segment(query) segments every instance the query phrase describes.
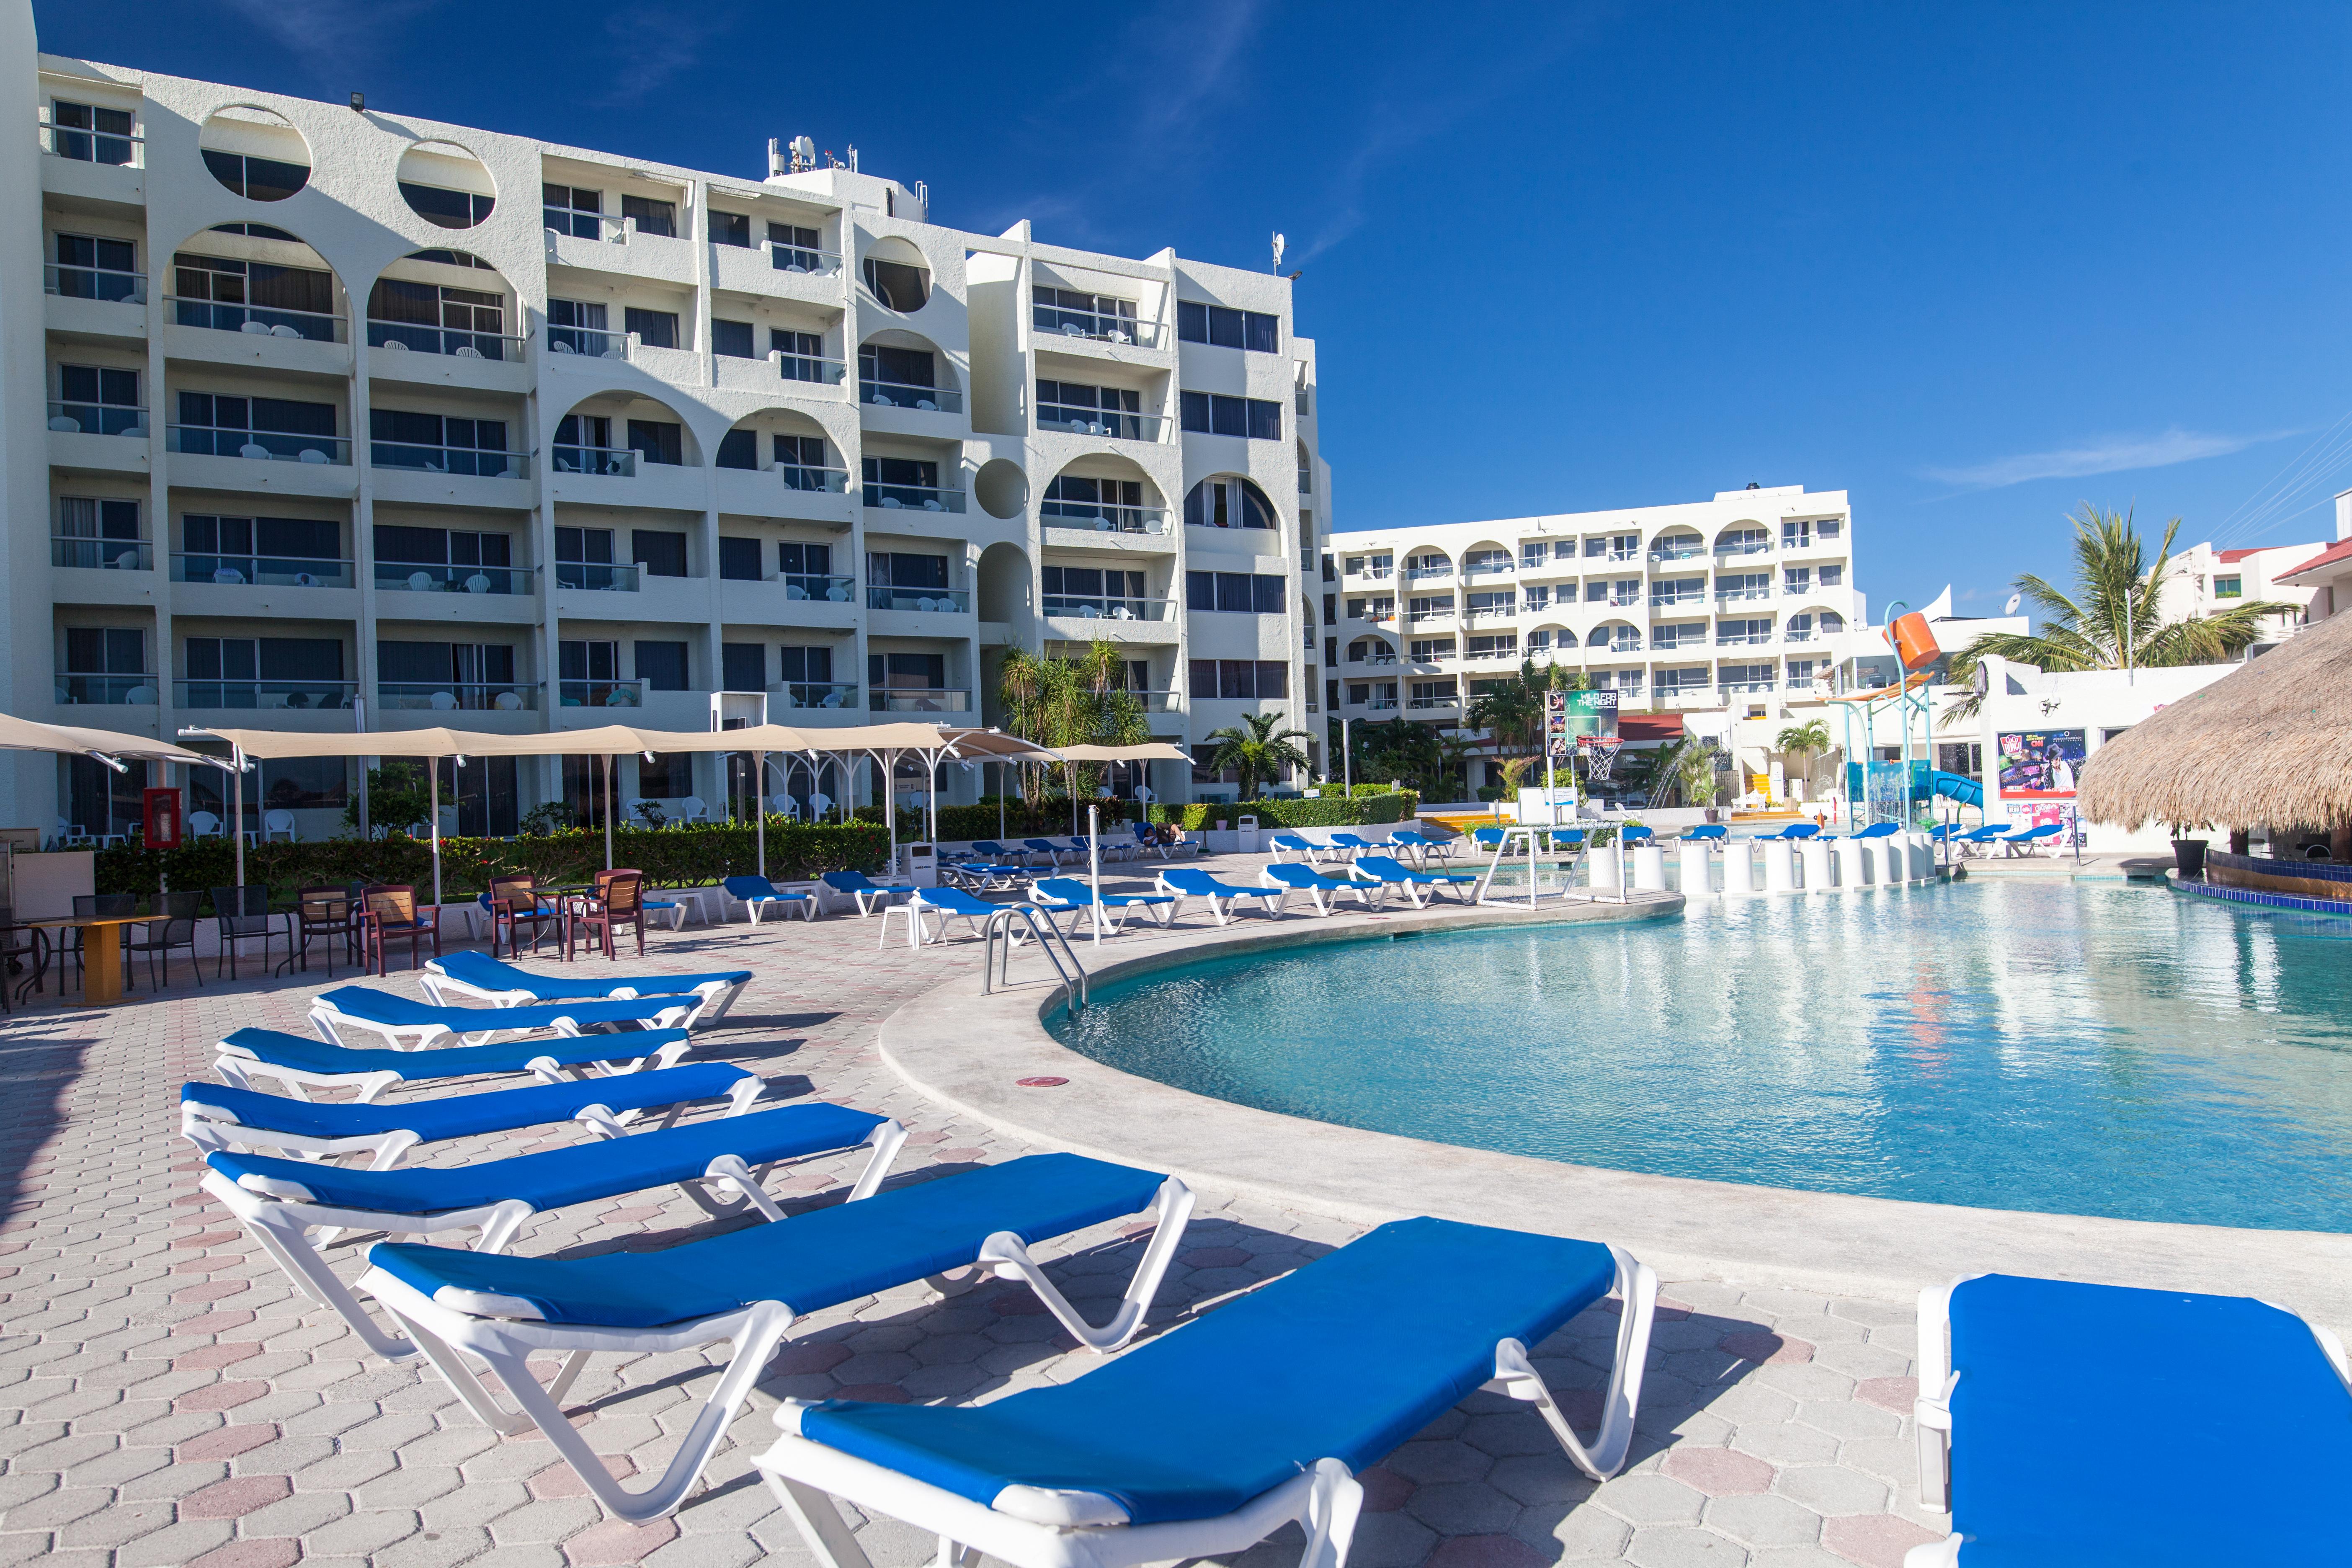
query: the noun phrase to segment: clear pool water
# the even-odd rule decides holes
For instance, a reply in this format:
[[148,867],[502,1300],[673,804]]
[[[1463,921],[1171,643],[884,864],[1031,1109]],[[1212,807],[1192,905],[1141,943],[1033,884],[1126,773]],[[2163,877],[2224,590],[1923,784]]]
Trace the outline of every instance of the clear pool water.
[[1173,1086],[1269,1110],[1466,1146],[1648,1173],[1952,1204],[2243,1226],[2352,1231],[2352,939],[2339,926],[2208,907],[2150,888],[1990,881],[1901,893],[1693,906],[1683,920],[1465,931],[1228,958],[1099,987],[1084,1016],[1055,1025],[1064,1041],[1092,1058]]

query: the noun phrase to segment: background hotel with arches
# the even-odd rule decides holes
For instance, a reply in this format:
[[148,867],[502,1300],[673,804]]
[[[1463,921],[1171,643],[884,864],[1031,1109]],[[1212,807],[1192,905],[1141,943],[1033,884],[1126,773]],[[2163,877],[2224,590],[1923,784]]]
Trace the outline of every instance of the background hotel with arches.
[[[434,121],[46,56],[0,65],[6,101],[30,128],[0,159],[19,204],[40,210],[0,269],[9,587],[0,618],[13,714],[173,737],[184,724],[342,730],[432,724],[526,731],[609,723],[704,729],[714,690],[764,692],[772,716],[797,726],[930,717],[956,725],[995,722],[994,669],[1008,647],[1059,650],[1108,636],[1159,737],[1187,746],[1256,710],[1320,731],[1320,570],[1330,479],[1317,452],[1315,347],[1293,331],[1289,280],[1158,255],[1140,261],[931,225],[926,187],[866,174],[803,141],[744,150],[754,176],[711,174]],[[122,831],[143,778],[30,755],[0,764],[0,820]],[[510,758],[456,773],[460,830],[506,834],[540,801],[585,803],[589,769]],[[304,837],[337,831],[349,784],[344,762],[272,763],[245,798],[293,810]],[[620,796],[727,798],[721,758],[628,760]],[[1170,762],[1149,781],[1164,798],[1187,796],[1190,771]],[[1196,670],[1248,672],[1204,689]],[[949,769],[956,799],[982,781]]]

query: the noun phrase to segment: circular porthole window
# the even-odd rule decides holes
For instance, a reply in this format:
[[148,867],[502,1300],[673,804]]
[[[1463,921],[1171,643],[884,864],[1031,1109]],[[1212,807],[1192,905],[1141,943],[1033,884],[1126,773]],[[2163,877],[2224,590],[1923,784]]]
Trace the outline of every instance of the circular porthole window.
[[217,110],[206,121],[200,132],[199,148],[207,169],[225,188],[247,199],[272,203],[289,198],[306,185],[312,168],[310,150],[301,133],[276,111],[240,104]]
[[488,168],[468,151],[451,142],[430,141],[413,145],[403,156],[397,171],[399,192],[411,209],[433,224],[448,230],[471,228],[487,220],[494,208],[497,191]]

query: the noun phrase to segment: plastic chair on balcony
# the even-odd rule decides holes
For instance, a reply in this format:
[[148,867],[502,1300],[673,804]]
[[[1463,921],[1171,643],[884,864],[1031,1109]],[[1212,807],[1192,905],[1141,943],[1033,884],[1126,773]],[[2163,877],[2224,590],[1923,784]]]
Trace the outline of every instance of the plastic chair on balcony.
[[[216,962],[216,979],[225,966],[234,979],[244,943],[260,942],[265,973],[268,967],[269,942],[278,931],[269,911],[269,890],[267,885],[256,884],[238,887],[216,887],[209,890],[217,922],[219,947]],[[290,943],[290,921],[287,931]]]
[[459,705],[455,694],[446,691],[437,691],[431,694],[428,699],[429,706],[436,710],[455,710]]
[[702,822],[708,819],[708,806],[700,797],[689,795],[680,799],[677,804],[677,809],[673,818],[674,823],[680,826],[689,822]]
[[47,427],[52,433],[80,433],[81,427],[79,421],[72,416],[59,416],[49,418]]
[[268,324],[257,321],[248,320],[239,326],[240,332],[249,335],[270,335],[270,330]]
[[267,460],[273,457],[268,447],[257,443],[247,442],[241,445],[238,451],[238,457],[248,459]]
[[299,330],[289,325],[277,324],[269,328],[269,335],[277,338],[299,340],[303,335]]
[[[197,838],[218,836],[222,833],[222,819],[212,812],[199,810],[188,813],[187,821],[191,836]],[[77,835],[81,830],[76,828]]]
[[215,569],[212,575],[213,582],[216,584],[227,585],[241,584],[247,581],[242,572],[236,569],[223,566]]
[[282,834],[288,842],[296,842],[299,837],[293,815],[289,809],[278,808],[266,811],[263,816],[262,843],[270,842],[274,836]]
[[593,894],[571,896],[564,932],[564,958],[570,962],[579,940],[584,931],[608,960],[617,960],[615,935],[622,928],[634,928],[638,956],[644,956],[646,912],[642,873],[635,868],[597,872]]

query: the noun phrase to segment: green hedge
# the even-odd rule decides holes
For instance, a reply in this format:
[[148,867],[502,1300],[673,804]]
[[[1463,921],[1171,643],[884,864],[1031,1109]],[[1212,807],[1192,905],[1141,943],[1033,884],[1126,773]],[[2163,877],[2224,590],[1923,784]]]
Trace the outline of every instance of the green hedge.
[[[433,858],[429,842],[394,835],[373,840],[349,838],[251,846],[246,851],[246,880],[268,885],[286,902],[300,886],[356,881],[404,882],[430,891]],[[527,871],[549,884],[586,882],[605,864],[602,829],[499,839],[446,837],[441,841],[444,898],[456,900],[481,892],[491,874]],[[616,828],[613,836],[613,865],[643,870],[653,886],[702,885],[757,870],[756,832],[751,826],[703,826],[678,829]],[[806,825],[771,816],[766,833],[768,875],[776,881],[806,879],[829,869],[879,871],[887,857],[887,835],[878,824]],[[101,849],[96,857],[95,886],[98,892],[152,893],[163,878],[177,890],[205,889],[234,881],[233,846],[215,837],[164,852],[126,846]]]
[[1386,792],[1350,798],[1277,799],[1237,803],[1203,803],[1152,808],[1154,821],[1174,820],[1188,832],[1212,828],[1216,821],[1236,822],[1243,815],[1255,816],[1261,828],[1339,827],[1395,823],[1410,819],[1417,812],[1418,797],[1412,793]]

